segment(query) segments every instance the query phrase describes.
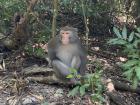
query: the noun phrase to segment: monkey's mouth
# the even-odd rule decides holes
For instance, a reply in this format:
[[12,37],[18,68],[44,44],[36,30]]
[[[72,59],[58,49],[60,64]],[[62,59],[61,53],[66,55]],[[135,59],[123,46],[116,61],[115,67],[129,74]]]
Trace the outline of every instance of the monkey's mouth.
[[64,45],[69,44],[69,39],[64,37],[63,39],[62,37],[62,42]]

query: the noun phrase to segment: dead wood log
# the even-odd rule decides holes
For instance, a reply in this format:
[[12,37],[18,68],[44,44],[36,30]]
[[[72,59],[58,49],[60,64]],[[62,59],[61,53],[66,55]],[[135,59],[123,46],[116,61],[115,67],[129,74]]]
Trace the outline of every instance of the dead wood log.
[[[120,92],[115,91],[117,90],[126,91],[138,93],[139,92],[139,88],[134,89],[131,85],[128,85],[125,83],[120,82],[116,80],[106,79],[107,80],[103,79],[106,80],[102,82],[106,85],[107,89],[106,87],[107,91],[106,93],[110,100],[110,102],[113,102],[113,104],[118,105],[128,105],[127,101],[123,98],[125,97],[120,97],[122,96],[118,93]],[[112,103],[110,104],[112,105]]]
[[140,94],[140,88],[138,86],[136,89],[132,87],[134,86],[130,85],[129,85],[125,83],[124,83],[114,80],[112,80],[113,83],[116,90],[127,91]]
[[36,82],[48,84],[53,84],[60,83],[59,78],[58,80],[54,74],[53,76],[49,76],[43,77],[44,76],[40,77],[42,76],[31,77],[27,77],[27,81],[28,80],[31,82]]
[[34,7],[38,0],[29,0],[27,4],[27,9],[25,13],[15,13],[13,21],[13,26],[15,27],[13,27],[11,35],[3,39],[2,39],[0,43],[7,48],[11,50],[13,49],[17,49],[23,45],[25,44],[25,41],[26,43],[28,39],[31,35],[31,32],[29,32],[29,27],[28,29],[29,24],[28,24],[30,19],[30,15],[34,8]]
[[60,83],[64,83],[62,81],[57,78],[53,70],[53,69],[45,67],[40,67],[36,65],[32,65],[34,66],[28,67],[23,69],[23,73],[26,78],[30,81],[33,82],[37,82],[51,84]]
[[25,77],[29,76],[42,74],[46,76],[50,76],[54,74],[54,71],[52,69],[45,67],[40,67],[36,65],[34,65],[23,69],[23,74],[24,72]]
[[109,97],[112,102],[113,100],[113,104],[114,103],[117,105],[128,105],[125,103],[125,99],[124,99],[117,94],[118,93],[112,92],[107,92],[107,94]]
[[[106,93],[110,100],[110,104],[113,105],[111,104],[118,105],[127,105],[125,103],[125,99],[122,99],[120,95],[119,97],[119,95],[115,89],[114,85],[111,79],[106,79],[108,80],[102,79],[103,81],[103,83],[105,83],[107,91]],[[104,82],[104,80],[105,80],[105,81]]]

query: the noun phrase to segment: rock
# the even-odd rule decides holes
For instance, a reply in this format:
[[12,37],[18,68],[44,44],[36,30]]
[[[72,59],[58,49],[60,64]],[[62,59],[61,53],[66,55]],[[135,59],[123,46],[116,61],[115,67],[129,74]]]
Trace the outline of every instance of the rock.
[[54,95],[54,97],[59,98],[57,97],[62,97],[64,92],[63,91],[62,89],[60,89],[56,90],[56,93]]
[[4,34],[0,33],[0,39],[2,39],[6,37]]
[[38,103],[39,99],[38,101],[35,97],[29,96],[27,96],[23,98],[22,101],[22,105],[25,105],[34,103]]

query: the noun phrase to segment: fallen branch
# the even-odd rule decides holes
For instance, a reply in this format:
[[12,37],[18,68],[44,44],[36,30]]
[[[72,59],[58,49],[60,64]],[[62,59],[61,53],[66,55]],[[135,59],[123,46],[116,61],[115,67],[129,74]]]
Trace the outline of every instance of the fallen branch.
[[30,67],[24,68],[23,72],[25,76],[25,77],[34,75],[39,74],[37,75],[41,74],[44,74],[46,76],[50,76],[54,74],[54,71],[52,69],[45,67],[40,67],[36,65],[34,65]]
[[60,83],[60,80],[56,78],[56,76],[54,74],[53,76],[41,77],[37,76],[39,77],[27,77],[27,81],[28,80],[31,82],[35,82],[44,83],[47,84],[45,83],[50,84]]
[[125,99],[124,99],[117,94],[118,93],[112,92],[107,92],[107,94],[112,102],[113,102],[117,105],[128,105],[125,103]]
[[135,88],[132,88],[134,87],[125,83],[120,82],[118,81],[112,80],[113,83],[116,90],[127,91],[140,94],[140,88],[138,86],[135,90]]

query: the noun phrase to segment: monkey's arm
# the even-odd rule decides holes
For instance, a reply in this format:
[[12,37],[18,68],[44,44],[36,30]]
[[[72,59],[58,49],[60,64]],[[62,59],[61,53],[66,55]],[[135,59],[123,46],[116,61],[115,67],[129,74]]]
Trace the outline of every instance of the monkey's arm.
[[70,74],[69,67],[65,64],[59,60],[53,60],[52,63],[53,67],[55,67],[58,71],[59,73],[65,76],[69,75]]
[[49,58],[51,61],[55,59],[56,57],[56,40],[57,42],[56,38],[52,38],[48,43],[48,54]]
[[59,47],[59,40],[57,35],[56,37],[52,38],[48,43],[48,55],[51,61],[57,58],[56,56],[58,45]]
[[81,64],[81,60],[79,56],[75,56],[72,58],[71,67],[72,68],[79,70],[77,69],[79,69]]
[[49,50],[48,55],[50,60],[53,61],[56,57],[56,52],[52,51]]

